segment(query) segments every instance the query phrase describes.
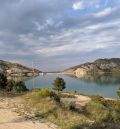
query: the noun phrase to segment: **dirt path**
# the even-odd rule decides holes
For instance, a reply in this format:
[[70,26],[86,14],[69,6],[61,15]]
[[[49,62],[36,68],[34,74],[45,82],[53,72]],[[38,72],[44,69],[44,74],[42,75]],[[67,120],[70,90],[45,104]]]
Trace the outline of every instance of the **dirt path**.
[[[71,102],[75,102],[76,105],[84,106],[91,101],[91,98],[87,96],[81,95],[75,95],[75,98],[66,97],[62,98],[63,103],[65,101],[66,101],[70,103]],[[65,95],[66,94],[67,95],[71,95],[68,93],[62,93]]]
[[16,103],[15,102],[20,100],[16,100],[12,98],[0,98],[0,129],[55,129],[55,126],[54,125],[44,124],[46,123],[41,123],[36,121],[36,123],[34,120],[34,122],[31,120],[26,120],[23,116],[19,116],[19,114],[15,112],[14,104],[15,105]]
[[[21,99],[19,97],[11,98],[3,97],[5,98],[0,97],[0,129],[57,129],[57,127],[55,125],[47,123],[41,123],[37,121],[33,121],[32,119],[27,119],[21,115],[20,117],[20,114],[16,112],[18,107],[19,107],[20,111],[22,111],[22,108],[20,104]],[[91,99],[89,97],[80,95],[75,95],[76,98],[64,98],[64,101],[70,101],[68,102],[75,101],[77,105],[79,105],[83,106],[88,103]]]
[[76,104],[78,104],[82,106],[84,106],[89,102],[91,101],[91,98],[87,96],[79,95],[75,95],[76,97]]

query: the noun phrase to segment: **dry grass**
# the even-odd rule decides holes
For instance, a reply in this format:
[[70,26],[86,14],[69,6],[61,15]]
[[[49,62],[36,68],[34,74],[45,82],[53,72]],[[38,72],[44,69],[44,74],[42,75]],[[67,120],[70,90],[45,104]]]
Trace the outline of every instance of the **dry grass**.
[[[112,123],[112,126],[114,127],[117,125],[119,126],[120,118],[119,120],[120,113],[117,113],[117,116],[116,113],[115,108],[112,108],[103,104],[103,99],[101,104],[101,101],[97,101],[95,96],[95,100],[90,101],[86,106],[82,107],[82,111],[80,112],[79,112],[76,110],[68,110],[68,108],[64,108],[64,106],[59,103],[48,97],[44,98],[39,97],[37,93],[38,92],[30,92],[32,93],[27,93],[27,94],[22,96],[23,101],[24,100],[23,104],[23,108],[25,116],[27,116],[27,118],[32,118],[30,119],[37,120],[46,122],[50,122],[56,125],[61,129],[92,129],[95,127],[99,129],[99,128],[106,129],[107,125],[109,125],[109,123]],[[105,127],[100,125],[106,125]],[[21,109],[18,111],[21,112]],[[111,128],[111,129],[115,129],[113,128]],[[64,99],[64,94],[63,97]],[[95,124],[98,123],[100,124]],[[71,97],[73,97],[72,95]],[[65,96],[66,98],[66,95]]]
[[24,109],[27,113],[25,114],[34,114],[35,119],[41,120],[44,121],[48,121],[57,125],[61,128],[64,129],[68,129],[73,126],[81,123],[82,124],[87,122],[88,123],[89,123],[89,119],[84,115],[77,112],[68,110],[62,107],[61,108],[61,104],[56,102],[48,97],[46,98],[41,98],[36,94],[38,93],[31,93],[23,96],[24,100],[25,100],[23,104],[24,104]]

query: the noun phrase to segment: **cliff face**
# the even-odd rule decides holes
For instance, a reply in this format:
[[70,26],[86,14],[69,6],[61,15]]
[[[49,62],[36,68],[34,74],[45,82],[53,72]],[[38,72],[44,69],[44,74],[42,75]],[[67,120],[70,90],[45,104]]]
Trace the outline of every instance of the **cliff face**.
[[33,70],[32,68],[29,68],[20,64],[16,63],[12,63],[7,61],[0,60],[0,72],[5,73],[8,75],[19,76],[28,76],[39,75],[39,73],[42,72],[36,69]]
[[77,76],[83,76],[87,74],[92,74],[99,73],[97,74],[108,73],[120,73],[120,58],[112,58],[110,59],[99,59],[97,60],[92,63],[87,63],[83,64],[73,67],[70,68],[65,70],[63,73],[70,74],[75,74]]

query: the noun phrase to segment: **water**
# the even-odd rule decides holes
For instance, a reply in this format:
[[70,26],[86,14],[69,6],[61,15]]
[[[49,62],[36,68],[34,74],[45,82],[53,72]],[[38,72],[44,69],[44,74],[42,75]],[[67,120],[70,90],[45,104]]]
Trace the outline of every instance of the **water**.
[[[66,88],[65,91],[73,92],[75,91],[86,94],[100,95],[104,97],[115,98],[117,98],[118,97],[116,92],[120,86],[120,76],[107,75],[97,76],[98,75],[92,76],[87,76],[79,78],[73,76],[59,75],[60,78],[61,77],[65,80],[66,84]],[[37,88],[43,88],[45,87],[52,88],[52,85],[53,81],[58,75],[47,75],[45,76],[40,76],[36,77],[33,79],[27,79],[25,82],[25,83],[30,90],[33,86]]]

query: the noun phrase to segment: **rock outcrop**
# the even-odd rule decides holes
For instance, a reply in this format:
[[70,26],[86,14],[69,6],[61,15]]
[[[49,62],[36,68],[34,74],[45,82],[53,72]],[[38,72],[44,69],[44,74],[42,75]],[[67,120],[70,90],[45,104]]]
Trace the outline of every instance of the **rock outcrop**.
[[7,61],[0,60],[0,72],[4,73],[8,75],[15,76],[31,76],[35,75],[33,76],[40,75],[38,74],[42,72],[36,69],[29,68],[20,64],[16,63],[12,63]]
[[111,73],[116,73],[120,74],[120,58],[113,58],[109,59],[99,59],[95,61],[92,63],[87,63],[83,64],[73,67],[70,68],[63,71],[65,72],[62,73],[68,74],[72,74],[73,76],[73,74],[79,77],[79,76],[83,76],[87,74],[96,74]]

